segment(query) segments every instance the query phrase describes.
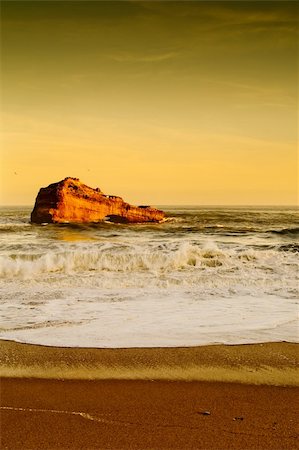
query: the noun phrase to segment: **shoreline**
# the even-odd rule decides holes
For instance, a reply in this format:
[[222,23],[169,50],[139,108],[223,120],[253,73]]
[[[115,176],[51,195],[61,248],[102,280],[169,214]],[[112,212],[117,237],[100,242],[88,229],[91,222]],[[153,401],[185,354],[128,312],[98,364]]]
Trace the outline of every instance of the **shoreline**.
[[223,344],[193,347],[127,348],[89,348],[67,347],[51,347],[40,345],[20,343],[13,341],[0,340],[0,376],[4,378],[30,378],[84,380],[160,380],[183,381],[206,381],[277,385],[284,386],[299,386],[299,379],[297,369],[299,361],[299,344],[283,342],[254,344],[228,345]]

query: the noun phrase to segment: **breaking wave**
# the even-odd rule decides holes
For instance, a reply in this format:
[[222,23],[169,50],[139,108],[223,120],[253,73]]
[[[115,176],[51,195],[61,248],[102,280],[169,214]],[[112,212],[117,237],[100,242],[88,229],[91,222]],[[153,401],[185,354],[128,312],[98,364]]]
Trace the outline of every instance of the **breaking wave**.
[[34,275],[43,273],[56,272],[69,273],[87,271],[104,271],[123,272],[146,271],[156,270],[163,271],[169,271],[183,269],[201,264],[202,260],[220,258],[224,255],[218,250],[206,250],[187,244],[183,244],[179,248],[168,251],[162,245],[152,250],[140,247],[124,246],[125,247],[116,246],[109,249],[87,250],[78,250],[78,248],[71,251],[57,252],[49,252],[43,255],[38,255],[26,254],[17,256],[13,255],[1,258],[0,276],[12,277],[20,275]]
[[299,227],[294,227],[296,228],[286,228],[279,230],[270,230],[271,234],[272,233],[283,235],[299,235]]
[[247,248],[239,249],[220,249],[212,242],[203,246],[186,242],[169,245],[162,243],[152,246],[134,245],[113,245],[95,249],[76,246],[72,250],[62,251],[49,251],[45,254],[19,253],[0,257],[0,276],[8,278],[14,277],[33,278],[39,274],[62,273],[69,274],[87,272],[119,272],[128,273],[145,271],[150,272],[169,273],[183,270],[187,271],[199,269],[224,267],[239,270],[246,264],[253,263],[256,267],[264,265],[267,261],[271,263],[269,267],[282,262],[284,257],[284,252],[295,252],[299,249],[294,244],[281,246],[277,249],[257,250]]

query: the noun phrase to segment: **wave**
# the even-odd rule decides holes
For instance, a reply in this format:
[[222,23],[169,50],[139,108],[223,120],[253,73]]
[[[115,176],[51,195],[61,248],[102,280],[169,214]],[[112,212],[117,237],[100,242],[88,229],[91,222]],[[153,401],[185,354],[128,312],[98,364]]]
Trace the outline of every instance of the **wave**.
[[130,272],[146,270],[154,270],[167,271],[185,268],[189,266],[195,266],[201,257],[212,258],[212,252],[205,250],[201,251],[195,246],[184,244],[177,249],[167,250],[165,246],[160,245],[155,249],[145,249],[141,247],[133,246],[125,246],[115,245],[108,248],[104,248],[96,250],[83,250],[75,249],[71,251],[59,252],[49,252],[43,255],[35,254],[12,255],[7,257],[1,257],[0,262],[0,276],[8,276],[25,275],[53,272],[59,272],[66,273],[86,271],[101,271]]
[[105,233],[112,231],[134,233],[138,228],[138,233],[152,231],[181,236],[184,235],[196,234],[232,236],[243,236],[255,234],[282,235],[293,237],[299,236],[299,228],[296,221],[290,222],[294,226],[287,226],[288,222],[281,222],[273,220],[272,223],[267,220],[255,221],[254,223],[246,217],[229,217],[225,219],[223,216],[215,217],[213,214],[210,218],[199,215],[191,216],[169,216],[163,223],[157,224],[117,224],[109,222],[79,223],[45,224],[44,228],[38,225],[29,223],[27,219],[17,219],[11,218],[7,221],[0,223],[0,234],[11,234],[15,233],[20,234],[29,230],[40,235],[42,237],[46,237],[51,234],[68,230],[73,232],[92,233],[94,232]]
[[283,235],[299,235],[299,227],[294,227],[296,228],[286,228],[279,230],[270,230],[267,232],[272,233]]
[[278,229],[269,228],[269,223],[253,224],[249,224],[237,222],[231,223],[204,223],[198,218],[194,218],[194,220],[186,220],[182,218],[175,218],[168,222],[165,226],[161,228],[163,232],[174,234],[178,233],[182,234],[189,233],[187,234],[193,233],[213,234],[231,236],[258,234],[274,234],[295,236],[299,234],[299,227],[290,227]]
[[44,254],[38,253],[26,253],[22,254],[16,253],[0,257],[0,277],[9,278],[17,277],[32,278],[40,274],[62,273],[67,274],[90,272],[115,272],[130,273],[135,272],[168,273],[180,271],[200,270],[218,268],[222,266],[227,269],[240,270],[244,264],[252,263],[256,266],[264,266],[269,265],[269,271],[271,265],[280,263],[277,250],[280,250],[280,259],[285,257],[290,252],[297,251],[294,246],[286,248],[254,250],[249,248],[237,249],[219,249],[215,243],[211,242],[203,246],[186,242],[181,243],[167,243],[141,245],[107,244],[97,248],[85,247],[78,246],[66,251],[60,249],[48,251]]
[[28,231],[28,228],[32,225],[29,223],[8,223],[4,224],[0,224],[0,234],[3,233],[19,233],[23,231]]
[[288,252],[298,253],[299,251],[299,244],[285,244],[287,245],[282,245],[278,247],[278,249],[279,251]]

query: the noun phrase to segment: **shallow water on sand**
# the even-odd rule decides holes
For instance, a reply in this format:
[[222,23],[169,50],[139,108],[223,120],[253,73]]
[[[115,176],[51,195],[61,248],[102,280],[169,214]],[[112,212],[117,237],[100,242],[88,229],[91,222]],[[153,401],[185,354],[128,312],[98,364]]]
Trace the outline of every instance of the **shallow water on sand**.
[[0,270],[1,322],[0,338],[50,345],[73,346],[112,347],[199,345],[218,342],[237,343],[286,340],[297,343],[299,223],[298,209],[287,207],[250,208],[246,207],[168,207],[161,207],[167,212],[168,220],[162,224],[124,225],[106,223],[83,225],[71,224],[39,226],[29,223],[31,208],[9,207],[0,209]]

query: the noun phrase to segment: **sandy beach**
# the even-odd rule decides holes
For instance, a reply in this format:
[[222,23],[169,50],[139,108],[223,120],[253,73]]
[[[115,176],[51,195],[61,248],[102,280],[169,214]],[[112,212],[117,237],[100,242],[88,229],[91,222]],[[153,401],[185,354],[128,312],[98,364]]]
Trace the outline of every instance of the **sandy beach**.
[[1,341],[1,449],[168,449],[292,449],[296,448],[298,432],[296,428],[296,403],[299,391],[296,375],[296,366],[298,362],[297,344],[278,343],[236,346],[212,346],[188,348],[110,349],[55,348]]

